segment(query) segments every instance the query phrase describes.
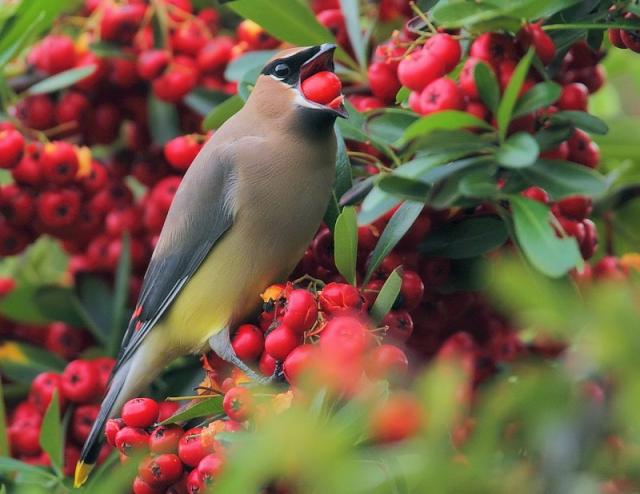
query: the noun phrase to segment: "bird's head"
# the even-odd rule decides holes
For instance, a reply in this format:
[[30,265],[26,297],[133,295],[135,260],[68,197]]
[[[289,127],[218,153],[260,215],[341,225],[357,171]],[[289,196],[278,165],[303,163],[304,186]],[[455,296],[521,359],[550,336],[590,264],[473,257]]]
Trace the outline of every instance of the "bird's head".
[[287,49],[276,54],[264,67],[256,83],[251,99],[255,98],[261,100],[275,112],[287,112],[291,107],[303,109],[311,115],[325,116],[332,121],[336,117],[346,118],[347,114],[342,102],[343,98],[341,94],[326,104],[314,101],[305,95],[302,88],[304,81],[321,72],[334,72],[333,56],[336,46],[332,44],[325,43],[317,46]]

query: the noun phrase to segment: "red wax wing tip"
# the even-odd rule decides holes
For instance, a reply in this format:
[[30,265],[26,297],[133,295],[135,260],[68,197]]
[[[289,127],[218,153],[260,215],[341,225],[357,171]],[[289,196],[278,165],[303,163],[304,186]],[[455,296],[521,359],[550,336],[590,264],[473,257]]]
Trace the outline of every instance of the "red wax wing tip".
[[329,104],[341,95],[342,84],[335,73],[328,71],[323,71],[315,74],[302,81],[301,89],[305,97],[310,100],[323,105]]

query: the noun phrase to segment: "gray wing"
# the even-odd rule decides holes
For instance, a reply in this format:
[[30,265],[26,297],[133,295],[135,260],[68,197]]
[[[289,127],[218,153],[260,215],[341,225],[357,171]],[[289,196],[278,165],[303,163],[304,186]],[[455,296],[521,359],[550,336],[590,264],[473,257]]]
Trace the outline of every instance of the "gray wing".
[[234,179],[234,149],[241,141],[222,147],[210,146],[210,141],[193,162],[176,193],[144,279],[136,307],[125,334],[114,372],[131,357],[214,246],[231,226],[233,222],[233,203],[232,199]]

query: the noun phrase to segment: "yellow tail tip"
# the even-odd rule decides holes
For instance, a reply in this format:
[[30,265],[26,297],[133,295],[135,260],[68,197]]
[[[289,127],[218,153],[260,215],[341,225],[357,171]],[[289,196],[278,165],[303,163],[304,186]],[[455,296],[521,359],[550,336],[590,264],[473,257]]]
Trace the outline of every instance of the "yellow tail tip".
[[88,479],[89,475],[92,470],[94,466],[93,464],[86,464],[82,461],[78,461],[76,465],[74,479],[74,488],[78,488],[82,486],[86,481]]

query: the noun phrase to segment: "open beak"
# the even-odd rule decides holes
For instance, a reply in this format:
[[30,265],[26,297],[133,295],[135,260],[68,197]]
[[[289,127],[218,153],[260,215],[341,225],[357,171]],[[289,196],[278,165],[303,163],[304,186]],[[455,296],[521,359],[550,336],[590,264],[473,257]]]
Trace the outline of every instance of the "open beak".
[[[309,77],[319,72],[328,71],[335,72],[333,56],[337,45],[326,43],[308,49],[311,56],[301,67],[300,72],[300,77],[297,86],[299,93],[304,97],[301,88],[302,82]],[[348,118],[348,114],[344,105],[344,96],[341,94],[328,104],[324,105],[305,99],[310,105],[332,113],[342,118]]]

